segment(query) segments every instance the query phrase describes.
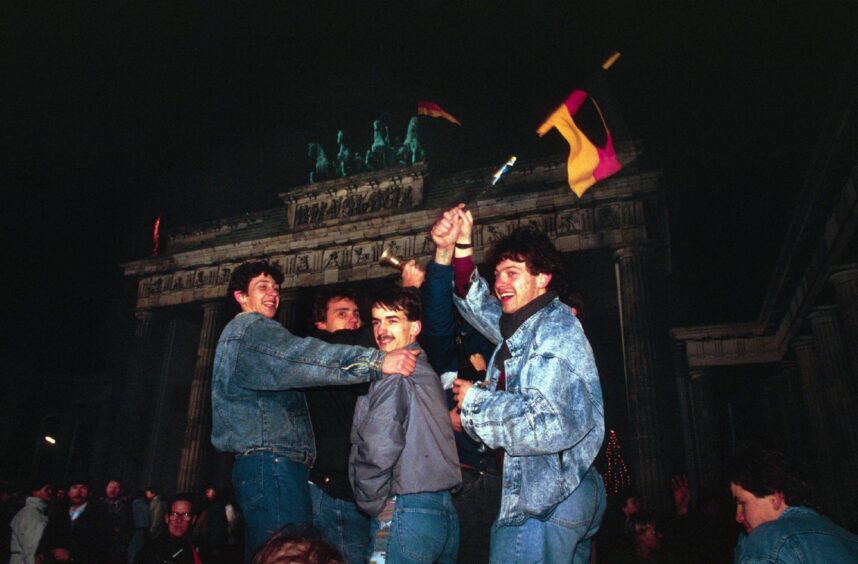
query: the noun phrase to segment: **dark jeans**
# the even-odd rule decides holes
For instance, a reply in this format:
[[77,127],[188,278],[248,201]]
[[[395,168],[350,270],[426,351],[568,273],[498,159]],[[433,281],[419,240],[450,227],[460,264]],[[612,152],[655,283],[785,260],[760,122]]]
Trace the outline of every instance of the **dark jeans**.
[[315,484],[310,484],[310,491],[313,504],[313,516],[314,526],[322,532],[330,543],[334,544],[345,558],[348,564],[361,564],[365,562],[371,546],[370,525],[370,517],[360,512],[355,502],[331,497]]
[[481,564],[489,562],[489,543],[491,527],[499,512],[501,497],[502,481],[501,476],[462,468],[462,487],[453,497],[453,502],[458,514],[461,538],[458,554],[458,563]]
[[250,556],[275,532],[287,524],[294,523],[312,524],[313,518],[308,483],[308,468],[302,464],[287,459],[281,455],[269,452],[258,452],[253,454],[236,457],[232,477],[236,495],[245,517],[245,554],[246,562],[250,562]]
[[459,542],[459,533],[458,520],[449,491],[426,493],[397,495],[386,558],[386,564],[400,564],[437,563],[451,564],[455,563]]

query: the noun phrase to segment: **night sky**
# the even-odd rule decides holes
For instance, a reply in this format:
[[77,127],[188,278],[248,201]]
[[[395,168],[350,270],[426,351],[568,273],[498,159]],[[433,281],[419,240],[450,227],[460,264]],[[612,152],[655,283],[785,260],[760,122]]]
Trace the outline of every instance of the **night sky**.
[[133,288],[121,275],[119,263],[150,254],[152,222],[160,214],[163,229],[278,206],[277,194],[305,182],[310,166],[305,145],[318,140],[334,152],[337,129],[349,131],[356,149],[366,150],[371,141],[371,121],[388,111],[401,134],[419,99],[434,100],[461,120],[464,127],[448,129],[459,169],[500,164],[526,145],[537,154],[564,154],[564,143],[555,132],[534,144],[536,126],[615,49],[624,53],[608,78],[631,135],[644,142],[646,168],[664,170],[673,244],[672,325],[755,320],[830,97],[857,37],[857,2],[656,2],[607,0],[590,2],[515,3],[421,2],[331,4],[294,2],[259,3],[113,2],[54,3],[51,7],[4,7],[0,32],[0,180],[4,252],[3,387],[24,402],[46,402],[59,385],[77,376],[109,372],[121,364],[133,303]]

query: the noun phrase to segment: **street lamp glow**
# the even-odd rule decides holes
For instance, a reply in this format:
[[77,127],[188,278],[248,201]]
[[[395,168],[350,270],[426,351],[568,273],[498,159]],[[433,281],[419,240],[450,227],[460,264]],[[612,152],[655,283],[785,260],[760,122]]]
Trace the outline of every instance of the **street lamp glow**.
[[50,444],[54,444],[56,443],[56,439],[48,435],[47,434],[44,438],[44,440]]

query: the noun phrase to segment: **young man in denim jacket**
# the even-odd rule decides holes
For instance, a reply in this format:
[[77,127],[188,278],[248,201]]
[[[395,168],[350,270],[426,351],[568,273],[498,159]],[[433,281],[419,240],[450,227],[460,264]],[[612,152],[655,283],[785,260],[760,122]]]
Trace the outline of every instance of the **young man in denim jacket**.
[[478,385],[459,379],[453,384],[464,430],[491,448],[503,449],[501,510],[491,532],[491,562],[589,562],[590,540],[597,530],[605,508],[604,484],[593,464],[604,438],[604,418],[601,388],[592,350],[574,313],[557,296],[563,292],[562,257],[543,232],[522,228],[495,242],[485,261],[496,272],[493,292],[472,263],[472,215],[460,206],[447,211],[432,229],[433,240],[454,252],[457,293],[456,304],[465,319],[492,341],[500,343],[489,364],[486,381]]
[[315,458],[314,438],[302,389],[311,386],[360,383],[378,379],[383,374],[410,374],[416,363],[416,352],[399,350],[386,353],[374,349],[328,344],[312,338],[298,338],[273,319],[279,305],[279,289],[284,277],[277,268],[263,261],[243,263],[233,272],[228,289],[228,299],[236,303],[242,311],[223,329],[216,348],[212,384],[212,443],[218,451],[236,453],[232,483],[246,518],[246,556],[265,542],[272,533],[288,523],[312,523],[313,518],[308,483],[308,470]]
[[858,537],[837,525],[813,509],[812,490],[780,452],[759,447],[749,446],[739,450],[733,459],[730,471],[731,491],[737,506],[736,521],[744,527],[736,545],[734,561],[738,564],[760,564],[764,563],[795,564],[809,562],[833,563],[858,562]]

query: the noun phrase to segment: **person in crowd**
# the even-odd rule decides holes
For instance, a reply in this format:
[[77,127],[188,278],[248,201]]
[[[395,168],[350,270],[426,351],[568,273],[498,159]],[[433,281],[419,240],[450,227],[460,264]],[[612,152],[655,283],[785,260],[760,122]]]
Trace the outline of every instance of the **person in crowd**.
[[[474,381],[485,380],[486,363],[484,359],[490,356],[495,346],[454,313],[453,294],[454,271],[451,263],[453,251],[445,246],[436,244],[434,259],[427,264],[425,271],[425,281],[421,287],[423,310],[422,327],[419,340],[433,369],[442,376],[442,383],[451,382],[451,376]],[[460,535],[467,542],[460,542],[458,561],[478,563],[488,561],[491,526],[499,512],[501,495],[501,480],[497,452],[487,449],[471,438],[462,429],[458,410],[451,392],[448,396],[448,406],[454,433],[463,481],[461,489],[454,493],[453,501],[459,517]]]
[[735,519],[742,527],[735,551],[735,563],[745,563],[858,562],[858,536],[843,529],[817,511],[812,487],[804,478],[801,471],[780,452],[756,445],[748,445],[737,450],[732,459],[729,470],[730,490],[736,504]]
[[626,527],[626,531],[630,541],[623,552],[618,553],[616,558],[611,561],[623,564],[650,564],[664,562],[661,551],[662,545],[662,533],[656,520],[650,512],[641,510],[630,515]]
[[209,485],[204,488],[202,509],[198,512],[199,516],[193,529],[192,536],[201,556],[207,563],[214,564],[225,562],[228,533],[225,507],[217,488],[213,485]]
[[166,510],[166,504],[161,495],[161,490],[156,486],[150,483],[145,492],[145,497],[148,502],[149,516],[149,524],[148,539],[154,539],[160,537],[163,533],[166,527],[165,522],[163,518]]
[[127,563],[132,564],[136,556],[144,545],[150,528],[149,505],[142,490],[136,490],[132,493],[131,500],[131,511],[133,526],[133,532],[128,546]]
[[301,524],[290,524],[278,531],[259,548],[254,555],[251,564],[291,564],[295,563],[308,564],[346,564],[346,561],[333,545],[326,541],[322,532],[312,527]]
[[472,260],[472,215],[460,205],[446,212],[431,229],[434,241],[454,251],[457,295],[456,304],[464,318],[492,341],[500,343],[488,368],[487,381],[478,385],[460,378],[453,383],[463,429],[489,447],[503,449],[503,479],[501,509],[493,528],[490,549],[492,562],[570,561],[589,562],[590,542],[598,527],[605,509],[605,487],[594,463],[604,437],[604,414],[601,387],[592,350],[580,324],[570,307],[559,300],[565,289],[562,257],[544,233],[522,227],[495,241],[485,260],[494,271],[493,291],[476,270]]
[[48,520],[47,511],[52,495],[52,485],[40,479],[31,485],[29,497],[25,499],[25,506],[16,513],[10,524],[11,531],[9,564],[34,564],[38,547]]
[[[418,355],[416,368],[409,378],[393,376],[371,384],[369,392],[357,401],[352,429],[350,480],[358,507],[371,516],[376,517],[395,496],[395,501],[386,552],[386,562],[455,562],[459,543],[458,521],[450,491],[460,485],[461,477],[452,429],[440,380],[423,355]],[[421,329],[421,307],[418,295],[413,289],[392,288],[378,295],[371,308],[373,333],[378,347],[385,352],[405,347],[420,351],[417,337]]]
[[180,494],[170,499],[169,510],[163,517],[166,533],[148,542],[135,558],[134,564],[200,564],[205,561],[201,558],[190,539],[191,533],[197,517],[192,496]]
[[[350,439],[355,403],[369,389],[366,383],[351,386],[331,386],[307,389],[306,397],[316,442],[316,458],[310,473],[310,490],[313,507],[313,523],[339,551],[348,563],[361,563],[365,561],[371,547],[371,519],[357,508],[348,478]],[[329,286],[318,291],[312,306],[313,329],[309,336],[331,343],[375,347],[369,326],[362,323],[357,292],[344,286]]]
[[605,512],[599,530],[593,540],[598,562],[609,563],[614,561],[623,554],[631,554],[633,550],[632,538],[628,533],[628,520],[642,509],[639,491],[632,487],[627,487],[622,489],[615,495],[608,497]]
[[113,531],[111,518],[104,504],[90,500],[90,481],[84,477],[77,477],[69,481],[67,492],[68,510],[52,514],[45,529],[38,551],[43,557],[45,562],[107,563],[112,561]]
[[112,533],[110,540],[110,562],[117,564],[124,564],[127,560],[127,553],[133,530],[133,519],[130,504],[122,495],[122,485],[119,480],[111,479],[106,482],[104,492],[105,494],[101,501],[110,516]]
[[238,501],[244,511],[247,555],[261,545],[276,530],[290,522],[312,523],[312,509],[308,484],[308,469],[315,457],[315,444],[302,389],[313,386],[355,384],[380,378],[382,374],[410,374],[416,364],[415,351],[401,350],[386,352],[366,348],[327,344],[316,339],[296,337],[273,319],[279,306],[283,275],[276,267],[264,261],[249,261],[234,269],[228,288],[228,298],[241,312],[227,324],[219,339],[215,353],[212,384],[212,442],[217,450],[236,454],[233,472],[233,483]]

